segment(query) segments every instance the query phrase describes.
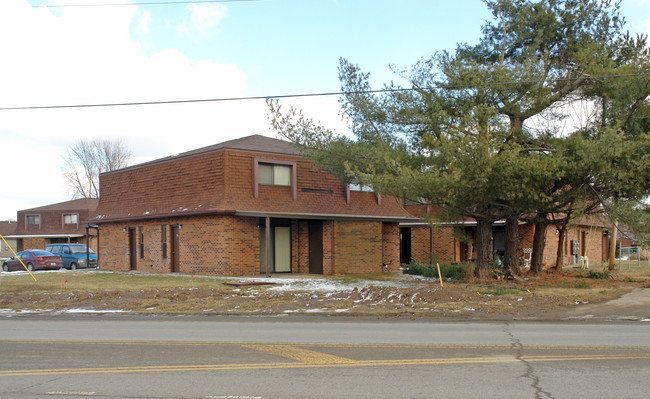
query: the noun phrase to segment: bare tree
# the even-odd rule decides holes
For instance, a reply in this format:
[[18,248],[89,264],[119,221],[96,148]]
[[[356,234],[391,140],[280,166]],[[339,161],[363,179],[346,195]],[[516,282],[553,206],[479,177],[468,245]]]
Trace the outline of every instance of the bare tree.
[[131,160],[132,152],[121,140],[113,141],[102,139],[95,139],[93,140],[79,140],[67,150],[63,158],[66,170],[64,175],[75,198],[99,198],[99,176],[101,173],[119,169],[128,166]]

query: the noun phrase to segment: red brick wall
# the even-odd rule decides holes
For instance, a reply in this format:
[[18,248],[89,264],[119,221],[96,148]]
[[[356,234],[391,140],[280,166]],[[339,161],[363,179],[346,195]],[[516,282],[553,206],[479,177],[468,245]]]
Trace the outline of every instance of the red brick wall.
[[388,270],[400,270],[400,260],[399,223],[382,223],[382,249],[383,263],[388,264]]
[[334,274],[371,274],[381,272],[382,266],[382,222],[356,221],[335,221],[335,267]]
[[[13,249],[17,252],[30,249],[44,249],[49,244],[53,243],[53,240],[49,238],[31,237],[25,237],[17,240],[17,246]],[[89,245],[91,249],[97,251],[97,240],[95,236],[91,236],[89,241]],[[84,244],[86,244],[86,236],[82,237],[74,238],[69,242],[74,242]]]
[[[458,254],[459,246],[458,240],[453,236],[453,227],[435,227],[432,229],[427,226],[415,226],[411,228],[411,259],[421,263],[428,264],[432,262],[449,263],[458,261]],[[431,236],[433,233],[433,245],[431,245]],[[433,251],[433,257],[430,255]]]
[[49,240],[45,238],[37,238],[27,237],[22,239],[22,247],[18,250],[21,251],[31,249],[44,249],[46,245],[50,243],[50,240]]
[[[571,240],[579,240],[582,248],[582,231],[586,232],[586,254],[589,259],[590,265],[599,264],[605,261],[603,245],[603,231],[601,227],[573,226],[567,230],[567,241],[565,245],[564,264],[571,264]],[[460,260],[460,243],[453,235],[453,227],[435,227],[433,231],[433,244],[434,262],[448,263]],[[430,263],[430,227],[411,227],[411,258],[421,263]],[[555,265],[558,241],[555,225],[547,225],[546,242],[543,258],[543,262],[548,266]],[[533,248],[534,225],[530,224],[519,225],[519,255],[523,257],[523,248]]]
[[[586,232],[586,254],[589,259],[590,265],[600,264],[605,261],[603,254],[605,253],[603,249],[603,229],[599,227],[592,228],[588,226],[572,226],[567,229],[566,241],[564,244],[564,265],[571,264],[571,240],[579,240],[582,248],[582,231]],[[549,267],[556,264],[558,240],[559,236],[555,225],[548,225],[546,233],[546,241],[543,258],[543,262]],[[534,225],[529,224],[520,226],[520,248],[532,248],[534,233]]]
[[[200,217],[143,221],[135,223],[116,223],[102,224],[100,228],[101,268],[126,271],[130,269],[128,233],[128,228],[135,227],[138,236],[137,255],[137,270],[145,272],[166,273],[171,271],[171,224],[182,224],[179,234],[180,273],[193,274],[236,275],[259,275],[259,229],[256,218],[243,218],[231,216],[205,216]],[[162,225],[166,226],[168,250],[166,259],[162,257]],[[140,258],[140,227],[144,236],[144,256]]]
[[293,221],[296,227],[292,229],[292,237],[295,261],[293,262],[294,266],[292,269],[295,273],[309,273],[309,250],[308,221]]
[[[130,270],[129,245],[129,228],[135,228],[137,236],[136,255],[138,272],[167,273],[171,271],[171,225],[183,225],[179,232],[180,273],[216,275],[258,275],[260,271],[259,219],[226,215],[143,221],[136,223],[107,223],[100,226],[100,267],[104,269],[126,271]],[[323,274],[353,274],[380,273],[382,262],[389,263],[392,270],[399,270],[399,227],[397,223],[358,221],[323,221]],[[308,221],[293,220],[291,224],[292,234],[292,273],[309,273]],[[166,227],[167,258],[163,258],[162,245],[162,226]],[[144,257],[140,253],[140,230],[144,237]]]
[[338,223],[332,220],[323,222],[323,274],[329,275],[337,273],[338,274],[335,258],[335,249],[337,240],[336,239],[335,230]]

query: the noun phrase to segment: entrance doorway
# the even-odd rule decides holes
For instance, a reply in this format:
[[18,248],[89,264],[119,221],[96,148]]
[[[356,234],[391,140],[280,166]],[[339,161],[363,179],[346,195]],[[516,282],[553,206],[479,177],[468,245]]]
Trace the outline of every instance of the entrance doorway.
[[[291,272],[291,221],[287,219],[270,219],[269,248],[269,264],[270,272],[275,273],[284,273]],[[261,218],[259,223],[260,227],[260,273],[265,275],[267,264],[266,239],[266,226],[265,219]]]
[[308,221],[309,249],[309,274],[323,274],[323,226],[322,221]]
[[176,273],[180,272],[180,264],[179,243],[179,239],[180,229],[178,225],[171,225],[171,238],[170,242],[171,248],[171,272]]
[[411,227],[402,227],[400,230],[400,264],[410,264],[412,255],[411,244]]
[[129,236],[129,250],[130,270],[134,272],[137,268],[137,236],[135,228],[128,228]]

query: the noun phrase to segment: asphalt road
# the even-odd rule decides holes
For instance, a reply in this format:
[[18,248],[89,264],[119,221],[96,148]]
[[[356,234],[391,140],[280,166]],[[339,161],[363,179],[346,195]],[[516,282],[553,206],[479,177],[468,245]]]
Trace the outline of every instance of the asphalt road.
[[0,398],[339,398],[559,398],[581,397],[600,398],[650,398],[650,322],[602,323],[566,322],[481,322],[401,321],[313,318],[148,318],[95,316],[91,317],[33,317],[0,319]]

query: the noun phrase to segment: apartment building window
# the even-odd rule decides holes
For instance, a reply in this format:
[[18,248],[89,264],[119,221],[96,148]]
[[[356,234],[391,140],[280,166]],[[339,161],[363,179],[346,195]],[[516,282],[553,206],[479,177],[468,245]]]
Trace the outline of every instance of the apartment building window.
[[26,221],[27,227],[34,226],[40,226],[40,215],[27,215],[26,217]]
[[259,193],[259,186],[268,185],[290,187],[293,200],[297,200],[297,166],[295,161],[289,161],[270,159],[252,158],[252,170],[253,196],[258,199]]
[[291,186],[291,165],[284,165],[264,163],[260,163],[258,167],[258,179],[259,184],[268,185]]
[[64,225],[78,225],[78,214],[64,214],[63,217],[63,221]]
[[350,191],[361,192],[374,192],[373,188],[367,185],[360,184],[356,183],[349,183]]

